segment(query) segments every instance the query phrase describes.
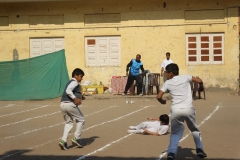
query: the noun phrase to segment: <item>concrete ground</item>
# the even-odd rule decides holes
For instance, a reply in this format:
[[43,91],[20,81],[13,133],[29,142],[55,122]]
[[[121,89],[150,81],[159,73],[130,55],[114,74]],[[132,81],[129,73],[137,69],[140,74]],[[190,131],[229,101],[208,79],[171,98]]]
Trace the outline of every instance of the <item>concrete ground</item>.
[[[168,146],[170,134],[159,136],[154,136],[134,134],[128,134],[127,131],[129,125],[136,125],[143,121],[148,117],[159,117],[160,114],[169,114],[171,102],[172,101],[168,100],[166,105],[162,105],[155,99],[156,95],[139,97],[130,95],[123,97],[120,95],[105,94],[99,95],[88,96],[80,107],[85,117],[86,121],[84,129],[82,133],[82,139],[84,144],[84,148],[78,148],[70,143],[75,129],[74,127],[71,133],[68,139],[69,151],[60,150],[58,142],[62,135],[64,124],[63,118],[59,109],[60,98],[38,101],[0,101],[0,160],[21,160],[36,159],[63,160],[67,159],[108,160],[125,160],[130,159],[137,160],[166,160],[166,153],[164,152]],[[202,135],[204,149],[208,156],[206,159],[217,160],[240,160],[240,145],[238,137],[240,133],[240,120],[239,116],[240,110],[240,97],[227,91],[222,92],[206,91],[206,100],[198,99],[193,102],[195,108],[197,112],[197,123],[201,131]],[[179,144],[178,154],[176,160],[192,159],[196,160],[199,159],[195,154],[195,147],[193,139],[186,126],[184,134]],[[131,101],[132,99],[135,103],[126,103],[126,100]],[[164,98],[169,99],[167,95]]]

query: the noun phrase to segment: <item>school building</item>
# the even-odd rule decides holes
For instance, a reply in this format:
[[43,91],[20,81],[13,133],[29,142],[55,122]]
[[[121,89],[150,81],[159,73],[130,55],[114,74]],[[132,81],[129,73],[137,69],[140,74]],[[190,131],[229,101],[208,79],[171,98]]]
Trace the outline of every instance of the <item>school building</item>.
[[50,53],[58,50],[65,49],[65,53],[68,70],[70,76],[73,69],[78,67],[84,70],[85,74],[84,80],[90,80],[94,83],[100,83],[100,80],[106,86],[110,85],[111,76],[124,76],[126,73],[126,65],[131,59],[135,58],[136,54],[141,54],[144,67],[152,73],[160,73],[160,65],[165,58],[165,53],[170,51],[172,60],[180,66],[180,74],[190,74],[202,78],[206,87],[228,88],[239,91],[239,41],[240,29],[239,25],[240,19],[240,5],[239,0],[137,0],[77,0],[73,1],[67,0],[0,0],[0,61],[9,61],[13,60],[13,51],[15,48],[18,52],[18,59],[26,59]]

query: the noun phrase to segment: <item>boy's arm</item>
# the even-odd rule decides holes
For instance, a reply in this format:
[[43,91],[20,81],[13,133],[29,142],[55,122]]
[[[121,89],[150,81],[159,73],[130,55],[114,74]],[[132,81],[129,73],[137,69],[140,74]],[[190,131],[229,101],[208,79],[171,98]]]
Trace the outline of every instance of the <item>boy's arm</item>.
[[161,89],[160,91],[157,95],[157,97],[156,97],[158,101],[162,104],[166,104],[166,100],[163,100],[162,97],[164,93]]
[[163,73],[164,69],[165,68],[161,67],[161,76],[163,76]]
[[128,76],[129,66],[130,68],[132,64],[132,60],[131,60],[126,67],[126,76]]
[[144,133],[146,133],[150,135],[159,136],[161,135],[156,132],[151,132],[146,129],[144,129]]
[[159,118],[147,118],[147,120],[152,120],[159,121]]
[[68,86],[66,90],[67,95],[74,100],[74,102],[78,105],[82,104],[81,103],[81,100],[77,98],[76,97],[73,93],[74,92],[72,92],[74,88],[78,85],[78,82],[74,81],[72,81]]
[[82,103],[80,99],[78,98],[74,98],[74,100],[75,104],[80,105]]
[[202,83],[202,79],[194,77],[192,77],[192,82],[201,83]]
[[192,81],[198,83],[199,85],[198,91],[203,91],[204,89],[202,80],[198,77],[192,77]]

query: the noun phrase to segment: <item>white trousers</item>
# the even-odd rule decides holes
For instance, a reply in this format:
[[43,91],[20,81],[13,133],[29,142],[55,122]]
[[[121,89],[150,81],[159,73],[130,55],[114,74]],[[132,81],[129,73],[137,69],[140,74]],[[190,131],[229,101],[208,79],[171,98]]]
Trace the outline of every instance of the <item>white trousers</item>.
[[147,128],[148,124],[148,122],[143,122],[141,123],[140,124],[136,126],[136,132],[138,133],[142,133],[145,131],[142,129]]
[[156,129],[154,128],[156,123],[155,122],[151,122],[148,121],[144,122],[143,122],[136,126],[136,130],[141,130],[142,134],[144,132],[143,128],[144,130],[146,127],[146,129],[151,131],[154,132],[155,132]]
[[73,126],[73,119],[75,119],[76,123],[76,130],[74,136],[77,138],[75,139],[80,139],[81,137],[81,133],[83,129],[85,121],[84,117],[82,113],[77,105],[73,103],[63,103],[63,101],[60,105],[60,108],[63,115],[64,121],[65,119],[65,123],[64,130],[62,140],[64,140],[66,143],[69,134]]
[[175,155],[177,154],[178,144],[183,134],[184,130],[184,121],[186,121],[186,123],[189,129],[192,133],[196,148],[200,148],[203,149],[202,147],[202,143],[201,134],[195,122],[195,110],[192,106],[191,108],[179,109],[171,109],[171,128],[170,143],[168,149],[168,153],[174,153]]

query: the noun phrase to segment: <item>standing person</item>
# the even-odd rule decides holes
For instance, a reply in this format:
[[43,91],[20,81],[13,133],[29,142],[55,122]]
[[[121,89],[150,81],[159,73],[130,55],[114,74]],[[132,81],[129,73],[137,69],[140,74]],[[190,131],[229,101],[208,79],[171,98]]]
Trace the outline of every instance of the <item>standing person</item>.
[[166,71],[165,69],[168,64],[174,63],[170,58],[170,54],[168,51],[166,54],[166,59],[162,62],[161,67],[161,76],[163,77],[164,83],[167,79],[166,74],[165,70]]
[[203,150],[202,144],[201,133],[198,128],[195,121],[195,110],[192,104],[192,99],[190,82],[195,82],[200,83],[203,81],[199,78],[195,78],[190,75],[185,75],[179,76],[179,69],[177,64],[172,63],[166,66],[166,75],[168,80],[164,83],[160,91],[157,96],[158,101],[162,104],[166,104],[166,100],[161,99],[163,95],[168,89],[170,92],[171,97],[172,95],[172,103],[170,113],[171,111],[171,128],[170,143],[168,149],[168,153],[167,160],[174,160],[177,153],[178,144],[183,134],[184,130],[184,122],[185,120],[189,129],[192,133],[196,147],[196,152],[198,157],[202,158],[207,157]]
[[61,99],[60,108],[64,118],[65,122],[64,130],[62,139],[60,140],[59,145],[63,150],[68,150],[67,141],[68,136],[73,126],[73,121],[75,118],[76,124],[76,130],[74,136],[71,140],[72,142],[82,148],[84,146],[83,145],[80,139],[81,137],[81,133],[83,129],[85,121],[84,117],[78,106],[82,103],[82,99],[86,99],[82,96],[81,90],[81,86],[79,84],[81,81],[84,75],[84,73],[81,69],[77,68],[72,72],[72,79],[67,83]]
[[154,120],[149,122],[150,121],[143,122],[136,126],[129,126],[130,130],[127,131],[128,133],[143,134],[159,136],[166,134],[169,129],[169,116],[165,114],[161,115],[160,114],[159,118],[147,118],[147,120]]
[[[123,94],[121,95],[125,96],[127,93],[127,92],[131,86],[134,80],[136,80],[136,83],[138,84],[137,88],[138,86],[138,92],[140,93],[136,93],[140,96],[143,96],[142,91],[142,82],[141,77],[139,72],[140,68],[143,73],[144,71],[144,70],[142,62],[140,61],[141,57],[140,53],[139,55],[138,53],[136,56],[136,59],[132,59],[128,64],[126,68],[126,76],[128,76],[127,83],[125,87],[125,90]],[[129,69],[130,66],[130,71]]]

